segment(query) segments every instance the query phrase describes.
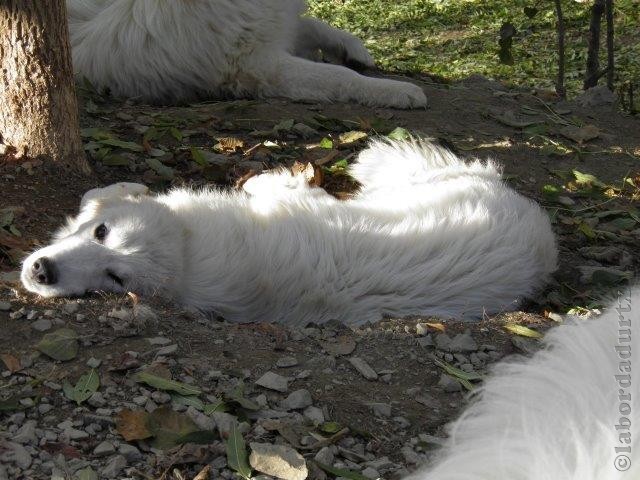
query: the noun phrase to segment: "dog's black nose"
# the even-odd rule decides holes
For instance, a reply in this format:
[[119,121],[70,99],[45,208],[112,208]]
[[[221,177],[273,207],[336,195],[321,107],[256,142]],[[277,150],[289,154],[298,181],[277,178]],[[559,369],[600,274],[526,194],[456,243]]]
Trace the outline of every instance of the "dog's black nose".
[[32,277],[36,282],[40,284],[47,285],[55,284],[57,279],[56,278],[54,267],[52,262],[46,257],[42,257],[32,263],[31,271]]

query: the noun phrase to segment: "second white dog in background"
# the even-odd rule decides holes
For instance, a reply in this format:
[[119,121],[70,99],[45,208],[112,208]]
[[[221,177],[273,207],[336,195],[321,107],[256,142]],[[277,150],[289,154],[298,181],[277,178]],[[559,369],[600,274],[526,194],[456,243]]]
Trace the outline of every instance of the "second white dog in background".
[[190,101],[200,97],[283,97],[295,100],[330,102],[357,102],[365,105],[404,108],[424,107],[427,99],[420,87],[410,83],[363,76],[344,66],[312,61],[319,49],[345,64],[373,68],[373,59],[360,40],[348,33],[334,28],[316,19],[301,16],[305,10],[305,0],[67,0],[67,5],[74,69],[98,87],[109,87],[114,94],[154,102]]
[[159,293],[191,307],[220,314],[234,322],[278,322],[297,326],[336,319],[351,325],[380,320],[383,316],[433,315],[474,318],[516,308],[520,299],[536,293],[556,267],[556,246],[548,215],[537,205],[505,185],[493,163],[467,162],[434,145],[408,142],[373,142],[358,158],[350,173],[363,187],[353,199],[339,201],[320,188],[311,188],[303,177],[284,171],[252,177],[244,186],[245,192],[179,189],[160,196],[119,196],[119,186],[93,192],[83,203],[80,214],[56,235],[53,244],[32,254],[24,261],[22,277],[25,287],[44,296],[80,295],[90,290],[131,291],[145,295]]

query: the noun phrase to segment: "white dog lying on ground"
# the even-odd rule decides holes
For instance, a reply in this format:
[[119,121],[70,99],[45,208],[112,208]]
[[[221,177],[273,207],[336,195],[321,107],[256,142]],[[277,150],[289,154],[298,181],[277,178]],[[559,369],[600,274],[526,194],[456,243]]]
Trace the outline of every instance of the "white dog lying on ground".
[[536,292],[556,268],[556,244],[547,215],[534,203],[504,185],[494,164],[475,161],[467,164],[448,151],[430,144],[375,142],[360,155],[350,174],[363,186],[355,198],[340,202],[319,188],[311,188],[304,179],[283,171],[250,178],[242,192],[175,190],[161,196],[118,196],[118,186],[89,193],[79,214],[56,234],[53,244],[30,255],[23,264],[22,281],[27,289],[46,297],[76,295],[97,290],[162,295],[204,311],[215,312],[232,321],[248,322],[263,321],[302,325],[334,319],[353,325],[378,320],[384,316],[432,315],[473,318],[515,308],[519,300]]
[[558,327],[548,333],[544,340],[546,348],[530,359],[517,359],[500,363],[480,390],[479,400],[471,405],[451,428],[451,436],[436,465],[412,476],[409,480],[637,480],[640,476],[640,402],[640,378],[640,331],[636,331],[640,325],[640,287],[632,291],[625,289],[602,316],[593,320],[577,320]]
[[154,102],[188,101],[201,97],[284,97],[295,100],[357,102],[365,105],[413,108],[426,106],[426,98],[421,88],[410,83],[363,76],[343,66],[312,61],[320,50],[346,64],[373,68],[373,60],[359,39],[313,18],[301,17],[305,9],[305,0],[67,0],[67,5],[74,69],[98,87],[109,87],[113,94]]

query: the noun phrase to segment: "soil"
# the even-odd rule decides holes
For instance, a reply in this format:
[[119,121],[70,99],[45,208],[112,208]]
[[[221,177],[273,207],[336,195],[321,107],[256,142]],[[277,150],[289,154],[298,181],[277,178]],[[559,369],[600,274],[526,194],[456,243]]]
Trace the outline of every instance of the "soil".
[[[386,133],[397,126],[433,138],[463,156],[492,158],[504,167],[505,179],[517,190],[546,206],[554,219],[560,250],[560,265],[551,286],[516,312],[499,315],[474,324],[436,319],[382,319],[376,324],[351,330],[337,323],[294,330],[268,325],[237,325],[187,312],[158,298],[100,295],[75,300],[34,298],[12,282],[10,273],[18,269],[15,249],[0,257],[0,301],[11,305],[0,313],[0,353],[19,359],[21,368],[0,367],[0,401],[14,397],[31,398],[18,409],[0,408],[0,459],[10,451],[6,443],[24,424],[20,412],[37,422],[37,441],[23,443],[32,461],[27,468],[5,458],[5,478],[51,478],[52,472],[62,472],[70,478],[88,466],[107,479],[114,454],[99,456],[94,451],[99,442],[126,443],[108,419],[101,430],[92,430],[90,415],[115,416],[120,409],[137,407],[131,399],[155,391],[134,381],[135,368],[115,371],[126,352],[135,352],[136,365],[162,364],[170,369],[174,379],[198,386],[205,394],[224,395],[242,381],[247,399],[265,396],[266,405],[275,410],[292,391],[306,389],[326,419],[350,430],[341,438],[335,438],[335,464],[362,473],[372,460],[388,457],[390,466],[375,467],[384,478],[399,478],[431,458],[433,444],[446,436],[445,426],[467,402],[467,392],[456,379],[451,384],[434,357],[484,376],[494,361],[512,353],[532,353],[539,341],[514,335],[503,326],[516,323],[544,332],[563,313],[573,306],[585,314],[624,276],[631,276],[640,263],[640,223],[611,226],[606,219],[637,214],[640,171],[640,119],[617,112],[611,105],[588,108],[553,98],[549,93],[513,90],[478,76],[453,84],[437,83],[425,77],[412,79],[423,86],[430,101],[427,110],[403,111],[347,105],[296,104],[281,100],[213,102],[179,107],[151,107],[84,92],[81,127],[108,130],[120,139],[144,145],[146,152],[111,151],[129,160],[126,166],[106,166],[94,157],[91,177],[60,172],[37,161],[25,164],[0,156],[0,208],[20,206],[12,225],[21,233],[18,251],[45,244],[54,228],[77,209],[80,196],[89,189],[120,181],[144,182],[156,191],[179,183],[232,185],[250,170],[321,159],[335,149],[335,158],[325,164],[323,186],[339,197],[350,194],[355,186],[329,165],[341,158],[351,161],[366,142],[338,144],[338,135],[349,130]],[[214,460],[224,456],[224,435],[209,446],[208,456],[186,463],[184,453],[155,451],[144,441],[134,442],[144,455],[128,462],[113,478],[192,478],[207,462],[223,478],[232,475],[228,464]],[[70,402],[59,387],[67,380],[73,385],[86,370],[89,358],[102,360],[98,367],[105,404],[101,407]],[[74,329],[80,338],[80,351],[74,359],[59,363],[34,348],[44,335],[64,326]],[[311,460],[318,449],[301,450],[301,442],[314,440],[308,432],[323,433],[299,415],[291,417],[307,429],[294,439],[264,428],[264,420],[248,417],[245,439],[291,444]],[[191,145],[208,150],[223,137],[240,138],[244,146],[220,153],[221,167],[201,169],[191,161]],[[468,330],[477,347],[456,356],[440,343],[443,328],[449,338]],[[171,123],[182,133],[142,142],[142,131],[158,120]],[[287,393],[272,391],[254,383],[268,370],[290,378]],[[605,186],[587,191],[572,184],[572,170],[593,175]],[[596,137],[575,142],[560,133],[569,123],[578,129],[595,125]],[[365,361],[379,374],[376,380],[365,379],[349,361],[355,356]],[[145,162],[152,154],[173,169],[172,178],[163,178]],[[93,434],[73,440],[59,424],[67,419]],[[178,350],[161,356],[147,338],[164,337]],[[136,301],[152,308],[154,318],[143,322],[134,315]],[[599,283],[584,273],[585,266],[614,272]],[[290,118],[316,129],[305,138],[285,122]],[[558,185],[564,203],[542,193],[545,185]],[[296,357],[297,365],[283,369],[275,364],[284,357]],[[374,414],[373,402],[391,406],[391,414]],[[33,321],[51,320],[50,329],[34,330]],[[333,150],[317,148],[322,138],[333,139]],[[321,478],[327,473],[309,465],[312,477]],[[536,132],[519,122],[532,122],[545,128]],[[263,141],[276,141],[281,147],[256,147]],[[109,315],[120,307],[127,313],[121,319]],[[54,406],[42,414],[38,408],[44,402]],[[308,120],[320,114],[324,127]],[[55,440],[46,440],[46,430],[54,432]],[[246,412],[233,411],[241,421]]]

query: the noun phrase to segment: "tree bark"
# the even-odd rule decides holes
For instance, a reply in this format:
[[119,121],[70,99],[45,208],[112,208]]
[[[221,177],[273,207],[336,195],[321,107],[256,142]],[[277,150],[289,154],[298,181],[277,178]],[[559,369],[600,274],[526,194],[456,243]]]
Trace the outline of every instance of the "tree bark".
[[588,40],[588,52],[586,68],[583,86],[584,90],[596,86],[601,75],[599,68],[600,31],[601,25],[601,21],[605,8],[605,0],[595,0],[592,9]]
[[607,85],[610,91],[614,91],[614,72],[615,68],[614,61],[614,23],[613,4],[613,0],[605,0],[606,21],[607,27]]
[[555,0],[555,4],[557,20],[558,62],[558,72],[556,84],[556,93],[561,98],[566,98],[566,88],[564,84],[565,73],[565,32],[563,15],[560,0]]
[[64,0],[0,0],[0,142],[18,158],[32,159],[37,158],[85,172],[89,170],[79,133],[77,100],[75,94],[65,4]]

